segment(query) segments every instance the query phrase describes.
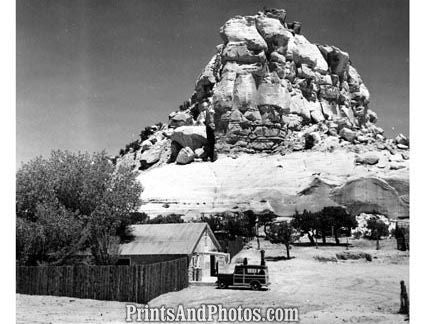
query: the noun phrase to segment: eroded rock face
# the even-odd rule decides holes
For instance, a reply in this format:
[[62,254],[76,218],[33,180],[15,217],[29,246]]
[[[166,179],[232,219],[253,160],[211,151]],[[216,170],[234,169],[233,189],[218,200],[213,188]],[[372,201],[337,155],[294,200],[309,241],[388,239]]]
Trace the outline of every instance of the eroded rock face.
[[363,212],[367,213],[373,211],[380,214],[386,215],[391,218],[405,217],[408,213],[408,206],[405,202],[401,200],[399,195],[394,187],[390,186],[386,181],[380,178],[370,177],[362,177],[349,181],[339,188],[334,190],[331,195],[332,199],[342,205],[346,206],[352,214],[357,215]]
[[[409,189],[409,177],[406,163],[404,169],[390,170],[388,165],[384,170],[375,165],[359,165],[354,167],[356,155],[338,147],[333,153],[312,151],[294,152],[284,156],[277,154],[266,155],[262,154],[242,154],[232,157],[221,154],[216,162],[207,164],[194,162],[184,168],[175,164],[169,164],[142,173],[139,178],[145,189],[142,194],[143,205],[141,210],[151,215],[174,213],[197,216],[202,213],[211,214],[232,210],[237,206],[237,210],[253,210],[259,212],[270,210],[281,216],[292,216],[296,210],[318,211],[327,206],[346,206],[353,215],[363,213],[378,213],[392,219],[409,217],[408,201]],[[165,202],[170,205],[166,210],[162,207]]]
[[[168,124],[154,130],[152,135],[140,141],[140,148],[117,157],[117,165],[124,164],[142,168],[140,180],[145,189],[142,195],[144,203],[142,210],[151,215],[173,213],[195,214],[220,212],[236,208],[259,211],[270,210],[281,216],[290,216],[297,210],[317,211],[324,207],[337,205],[346,206],[352,214],[367,213],[378,213],[391,218],[408,217],[409,177],[409,139],[400,134],[393,140],[385,138],[383,129],[377,126],[378,115],[369,108],[370,94],[348,53],[335,46],[314,44],[301,34],[301,22],[286,23],[286,10],[271,9],[246,17],[237,16],[227,21],[220,30],[223,41],[196,81],[194,94],[182,110],[170,114]],[[219,158],[212,164],[196,162],[205,155],[206,131],[200,108],[205,100],[213,107]],[[172,205],[166,211],[160,208],[165,203]],[[190,164],[183,167],[176,164]]]
[[[357,132],[366,130],[366,134],[361,134],[359,138],[364,143],[369,143],[380,139],[375,124],[377,120],[376,114],[368,109],[370,94],[358,72],[352,65],[349,54],[336,46],[314,44],[301,34],[301,22],[285,23],[286,11],[282,9],[267,9],[252,16],[237,16],[228,20],[219,30],[224,42],[217,46],[217,52],[208,63],[196,82],[195,91],[191,101],[190,112],[206,99],[210,101],[215,111],[216,130],[224,142],[236,144],[239,140],[247,144],[244,148],[251,149],[271,146],[255,142],[264,140],[262,136],[248,136],[249,134],[272,133],[278,130],[285,132],[289,128],[300,131],[302,127],[312,124],[325,124],[329,121],[334,121],[338,126],[325,130],[328,135],[341,137],[351,142],[355,141]],[[173,127],[191,125],[191,119],[183,112],[179,112],[171,117],[169,125]],[[286,145],[283,135],[279,141],[275,135],[273,147]],[[302,118],[302,125],[294,118],[287,115],[296,115]]]

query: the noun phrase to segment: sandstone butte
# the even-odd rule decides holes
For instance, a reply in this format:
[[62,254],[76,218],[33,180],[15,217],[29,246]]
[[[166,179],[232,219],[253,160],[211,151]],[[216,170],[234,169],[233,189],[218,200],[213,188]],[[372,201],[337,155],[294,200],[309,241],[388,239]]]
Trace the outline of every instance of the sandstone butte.
[[[282,9],[266,9],[252,16],[237,16],[228,20],[219,30],[224,44],[216,46],[216,52],[197,79],[192,97],[176,111],[171,113],[167,124],[148,126],[150,137],[139,139],[136,145],[113,159],[117,166],[125,164],[134,167],[143,186],[141,210],[151,216],[175,213],[184,215],[188,218],[228,211],[234,212],[252,209],[257,212],[273,211],[284,218],[304,209],[316,211],[326,206],[346,206],[351,213],[372,213],[384,215],[393,220],[409,217],[409,140],[401,134],[394,139],[386,138],[383,129],[377,126],[378,116],[369,108],[370,94],[360,75],[352,63],[349,54],[336,46],[312,44],[301,33],[301,22],[286,22],[286,11]],[[214,163],[202,162],[203,148],[206,142],[205,128],[199,106],[205,99],[211,104],[215,113],[218,160]]]

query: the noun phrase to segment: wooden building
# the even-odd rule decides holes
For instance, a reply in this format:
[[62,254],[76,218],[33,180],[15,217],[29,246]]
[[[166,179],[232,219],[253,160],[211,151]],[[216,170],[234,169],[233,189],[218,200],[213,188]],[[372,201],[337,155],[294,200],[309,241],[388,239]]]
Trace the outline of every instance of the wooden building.
[[121,244],[119,251],[120,256],[119,261],[120,264],[142,264],[167,261],[186,256],[188,259],[189,269],[189,281],[215,281],[215,276],[219,267],[221,267],[230,262],[229,254],[221,252],[221,247],[207,223],[176,223],[174,224],[152,224],[132,225],[130,228],[134,239],[130,242],[125,244]]

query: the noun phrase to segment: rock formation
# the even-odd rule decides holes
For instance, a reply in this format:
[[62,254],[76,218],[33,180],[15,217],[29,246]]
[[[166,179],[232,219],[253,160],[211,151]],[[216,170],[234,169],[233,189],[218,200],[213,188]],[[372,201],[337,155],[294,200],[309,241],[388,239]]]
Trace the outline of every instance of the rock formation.
[[[219,30],[223,43],[216,47],[216,51],[196,81],[193,95],[178,111],[170,113],[168,124],[154,127],[133,151],[126,152],[117,158],[117,164],[128,163],[143,171],[140,178],[145,190],[142,196],[145,210],[154,213],[166,213],[157,204],[175,205],[169,202],[179,202],[175,210],[168,208],[168,212],[184,211],[207,212],[229,208],[270,209],[285,216],[300,208],[312,209],[324,205],[344,205],[353,213],[379,213],[393,218],[408,217],[408,173],[409,139],[401,134],[393,140],[385,138],[383,129],[376,125],[379,117],[369,108],[370,94],[360,75],[352,63],[349,54],[338,47],[311,43],[301,32],[301,22],[286,22],[286,11],[282,9],[268,9],[251,16],[237,16],[228,20]],[[200,160],[206,143],[206,136],[203,116],[198,108],[206,100],[214,109],[218,152],[221,157],[229,156],[233,162],[224,165],[222,169],[209,166],[181,165]],[[159,196],[151,181],[162,181],[161,186],[172,188],[176,185],[191,188],[182,196],[177,192],[167,195],[168,190],[162,190]],[[285,154],[290,161],[298,158],[291,170],[285,163],[277,174],[270,162]],[[268,154],[269,159],[262,159],[260,165],[253,153]],[[237,172],[232,172],[227,166],[239,162]],[[189,209],[179,204],[190,196]],[[265,204],[250,200],[264,195]],[[228,188],[220,187],[219,181],[229,181]],[[264,183],[255,185],[251,174]],[[315,174],[317,163],[321,164],[320,175]],[[326,161],[318,152],[329,154]],[[269,179],[265,172],[271,172],[275,178]],[[339,159],[332,154],[347,154]],[[168,161],[179,164],[165,165]],[[216,161],[214,165],[220,166],[222,162]],[[246,184],[242,179],[252,179]],[[240,183],[245,183],[246,187],[240,188]],[[258,169],[253,173],[252,164]],[[208,180],[200,180],[205,175]],[[344,172],[334,171],[343,168]],[[314,161],[319,157],[321,162]]]

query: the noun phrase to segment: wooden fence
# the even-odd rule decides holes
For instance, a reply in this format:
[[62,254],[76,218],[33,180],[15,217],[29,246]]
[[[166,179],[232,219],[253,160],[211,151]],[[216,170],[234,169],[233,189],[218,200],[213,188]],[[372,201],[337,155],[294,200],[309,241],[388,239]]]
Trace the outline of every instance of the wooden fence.
[[100,266],[83,266],[79,265],[71,266],[17,266],[16,293],[35,295],[48,295],[105,300],[124,301],[128,302],[145,303],[158,296],[168,292],[180,290],[188,286],[188,278],[187,257],[170,261],[144,265]]

